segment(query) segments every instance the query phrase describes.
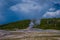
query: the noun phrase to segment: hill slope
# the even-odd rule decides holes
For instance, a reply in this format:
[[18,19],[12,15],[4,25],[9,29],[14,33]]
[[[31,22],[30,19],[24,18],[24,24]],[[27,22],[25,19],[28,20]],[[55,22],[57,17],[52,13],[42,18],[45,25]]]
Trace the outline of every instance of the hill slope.
[[0,29],[12,30],[17,29],[23,29],[28,27],[30,20],[22,20],[24,21],[19,21],[11,23],[5,24],[0,26]]
[[[42,19],[41,24],[39,25],[35,25],[34,28],[38,28],[45,29],[56,29],[60,30],[60,18],[50,18],[48,19]],[[3,25],[0,25],[0,29],[13,30],[20,29],[24,29],[28,27],[30,22],[30,20],[22,20],[24,21],[19,21],[7,24]]]

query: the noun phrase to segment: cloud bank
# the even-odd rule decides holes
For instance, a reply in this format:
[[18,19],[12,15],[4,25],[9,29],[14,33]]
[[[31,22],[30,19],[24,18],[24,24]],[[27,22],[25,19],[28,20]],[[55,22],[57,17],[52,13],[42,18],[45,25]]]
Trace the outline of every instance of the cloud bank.
[[[22,0],[22,3],[17,4],[11,7],[10,9],[15,12],[17,12],[18,16],[20,14],[22,13],[24,17],[31,19],[32,17],[32,19],[37,17],[38,15],[39,14],[41,16],[39,13],[41,10],[39,10],[44,8],[42,7],[43,5],[42,6],[38,3],[33,0]],[[19,11],[19,14],[18,13]]]
[[60,17],[60,10],[55,11],[57,12],[48,12],[42,17],[47,18],[52,18],[57,17],[55,18]]
[[[21,12],[23,15],[24,16],[28,18],[33,18],[31,17],[36,18],[37,16],[37,18],[42,16],[39,14],[43,14],[43,13],[45,9],[46,8],[48,8],[44,6],[43,8],[43,4],[47,6],[49,5],[46,5],[51,3],[47,3],[49,2],[45,0],[44,4],[43,1],[44,0],[40,0],[42,2],[40,3],[39,4],[39,0],[26,0],[22,0],[22,2],[11,7],[10,9],[15,12],[17,12],[17,13],[20,17]],[[45,11],[48,12],[42,17],[50,17],[48,18],[53,17],[57,17],[55,16],[60,14],[60,13],[56,13],[59,11],[55,12],[49,12]],[[56,2],[56,0],[55,1],[53,0],[54,1],[51,0],[49,1]],[[59,2],[58,0],[57,2]],[[41,11],[42,11],[42,12],[41,13]],[[39,15],[40,15],[40,16],[39,17]]]

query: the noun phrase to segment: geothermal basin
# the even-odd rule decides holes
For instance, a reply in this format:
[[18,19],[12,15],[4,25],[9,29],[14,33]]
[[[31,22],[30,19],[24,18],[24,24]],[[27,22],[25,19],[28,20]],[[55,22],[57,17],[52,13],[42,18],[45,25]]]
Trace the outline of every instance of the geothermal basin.
[[[0,40],[29,40],[27,39],[32,40],[60,40],[60,30],[54,30],[50,29],[46,30],[33,28],[29,30],[28,29],[24,29],[13,31],[6,31],[6,33],[4,32],[6,34],[1,35],[1,31],[0,33],[1,37],[0,35]],[[2,33],[3,33],[3,32],[2,31]]]

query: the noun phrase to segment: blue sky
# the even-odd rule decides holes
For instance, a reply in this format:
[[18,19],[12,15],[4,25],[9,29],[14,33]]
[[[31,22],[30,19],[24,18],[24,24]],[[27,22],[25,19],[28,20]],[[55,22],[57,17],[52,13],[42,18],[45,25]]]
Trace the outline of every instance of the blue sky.
[[[44,0],[0,0],[0,24],[10,23],[10,22],[18,21],[18,20],[25,20],[25,19],[37,19],[37,18],[39,19],[43,17],[43,18],[53,18],[53,17],[60,17],[60,3],[59,3],[60,1],[59,0],[53,0],[53,1],[51,0],[50,1],[47,1],[47,0],[44,1]],[[50,6],[52,7],[49,9]],[[50,10],[48,11],[48,10]],[[48,9],[48,10],[47,10]]]

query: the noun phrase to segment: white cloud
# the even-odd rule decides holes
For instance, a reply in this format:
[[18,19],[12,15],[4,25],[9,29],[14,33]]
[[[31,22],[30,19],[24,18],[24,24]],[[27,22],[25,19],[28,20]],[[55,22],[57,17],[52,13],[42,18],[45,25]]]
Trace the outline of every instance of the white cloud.
[[22,0],[22,3],[16,5],[11,7],[10,9],[14,11],[17,11],[20,12],[18,11],[28,13],[38,11],[41,9],[41,6],[36,3],[36,2],[29,0]]
[[42,17],[49,18],[56,17],[60,15],[60,10],[55,11],[57,12],[48,12]]
[[[42,7],[39,4],[37,4],[37,2],[31,0],[28,0],[28,1],[25,0],[25,1],[22,1],[23,2],[12,6],[12,7],[9,8],[13,11],[16,12],[16,15],[18,15],[18,17],[20,17],[20,14],[23,14],[21,16],[23,16],[25,19],[32,19],[38,17],[36,15],[37,15],[37,13],[39,13]],[[26,2],[25,1],[26,1]],[[38,15],[39,15],[39,14]]]

